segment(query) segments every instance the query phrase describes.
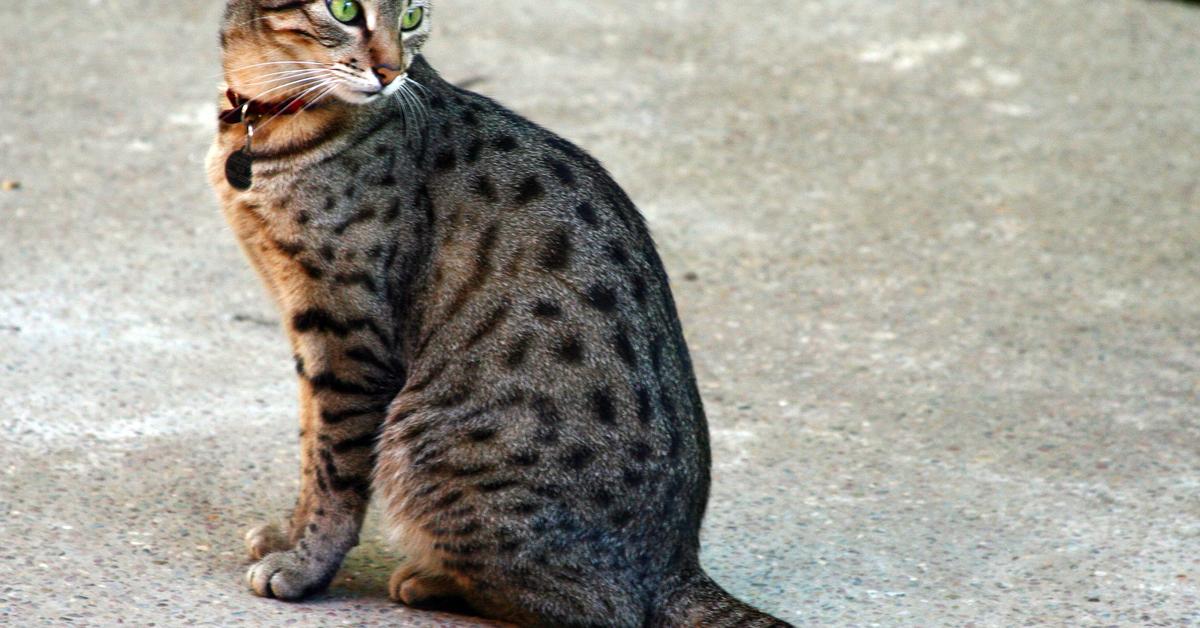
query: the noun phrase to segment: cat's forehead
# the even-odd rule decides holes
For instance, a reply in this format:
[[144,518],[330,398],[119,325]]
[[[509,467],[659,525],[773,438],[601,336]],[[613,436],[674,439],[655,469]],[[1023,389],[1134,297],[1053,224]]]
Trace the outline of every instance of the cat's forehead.
[[[373,9],[377,12],[398,12],[411,6],[429,8],[434,4],[434,0],[355,0],[361,5],[369,10]],[[325,5],[330,0],[285,0],[252,0],[252,4],[256,5],[261,9],[269,11],[294,8],[298,5],[308,4]],[[228,4],[232,6],[245,4],[247,0],[229,0]]]

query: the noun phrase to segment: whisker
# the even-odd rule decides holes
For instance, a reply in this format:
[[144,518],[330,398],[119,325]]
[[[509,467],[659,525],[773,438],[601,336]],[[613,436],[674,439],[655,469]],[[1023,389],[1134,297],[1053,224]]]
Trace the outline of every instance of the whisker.
[[338,87],[336,82],[323,92],[313,99],[301,109],[301,113],[318,103]]
[[238,87],[246,88],[250,87],[263,86],[288,80],[301,78],[322,76],[324,71],[318,70],[304,70],[306,71],[291,72],[284,75],[244,84],[238,84]]
[[410,89],[410,85],[419,88],[427,97],[431,92],[419,83],[414,80],[408,79],[405,84],[405,89],[410,95],[415,103],[416,107],[422,118],[422,126],[428,123],[429,116],[429,112],[427,100],[421,95]]
[[406,77],[406,85],[411,85],[416,87],[421,90],[424,95],[429,96],[431,95],[429,91],[426,87],[410,77]]
[[229,69],[228,71],[231,72],[239,71],[253,68],[274,65],[307,65],[328,66],[329,64],[319,62],[301,61],[294,61],[277,61],[258,63]]
[[308,83],[318,82],[322,80],[324,76],[313,76],[295,80],[273,88],[258,94],[252,98],[256,100],[261,99],[267,95],[285,88],[301,85]]
[[412,131],[413,124],[410,120],[410,113],[411,103],[408,96],[405,84],[401,83],[395,94],[399,103],[406,136]]
[[308,94],[327,86],[331,85],[335,88],[337,85],[337,78],[330,78],[323,81],[306,90],[298,95],[290,99],[281,109],[279,113],[277,113],[257,128],[261,129],[265,128],[271,123],[281,116],[292,104],[301,100]]

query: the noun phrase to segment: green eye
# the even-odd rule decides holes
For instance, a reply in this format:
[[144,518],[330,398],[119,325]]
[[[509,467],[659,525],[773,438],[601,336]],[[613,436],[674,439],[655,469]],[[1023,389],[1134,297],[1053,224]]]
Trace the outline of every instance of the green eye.
[[401,21],[401,27],[403,31],[410,31],[419,27],[423,21],[425,10],[423,7],[411,7],[404,15]]
[[327,4],[331,15],[340,22],[348,24],[355,22],[360,18],[363,9],[357,0],[327,0]]

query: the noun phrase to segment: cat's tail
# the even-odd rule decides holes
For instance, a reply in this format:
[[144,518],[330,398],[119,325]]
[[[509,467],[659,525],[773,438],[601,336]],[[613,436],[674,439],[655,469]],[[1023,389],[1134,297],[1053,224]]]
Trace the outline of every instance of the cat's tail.
[[700,569],[665,590],[659,599],[657,608],[647,625],[653,628],[689,628],[693,627],[716,628],[792,628],[791,624],[762,612],[730,595],[712,580]]

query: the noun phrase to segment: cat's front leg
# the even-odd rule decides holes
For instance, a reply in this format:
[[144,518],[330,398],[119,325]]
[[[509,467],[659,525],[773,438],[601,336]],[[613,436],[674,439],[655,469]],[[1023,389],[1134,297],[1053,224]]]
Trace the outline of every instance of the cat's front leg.
[[261,552],[261,559],[249,569],[246,581],[257,595],[285,600],[296,600],[325,589],[333,579],[347,553],[358,543],[359,533],[370,497],[370,478],[373,462],[373,444],[386,410],[386,392],[326,371],[311,373],[301,367],[301,492],[287,531],[265,527],[252,529],[247,538],[252,553]]

